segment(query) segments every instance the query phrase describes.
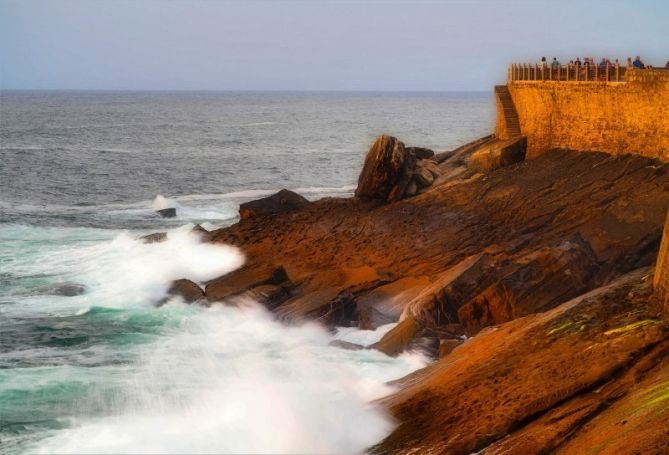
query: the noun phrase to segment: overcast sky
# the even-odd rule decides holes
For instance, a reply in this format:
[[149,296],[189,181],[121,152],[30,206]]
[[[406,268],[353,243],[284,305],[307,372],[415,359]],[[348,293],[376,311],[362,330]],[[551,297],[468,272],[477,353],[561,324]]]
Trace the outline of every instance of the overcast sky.
[[577,0],[377,1],[204,1],[0,0],[0,87],[7,89],[313,90],[489,90],[494,83],[504,81],[507,62],[557,57],[563,61],[578,56],[624,58],[640,54],[648,62],[662,66],[669,58],[669,0]]

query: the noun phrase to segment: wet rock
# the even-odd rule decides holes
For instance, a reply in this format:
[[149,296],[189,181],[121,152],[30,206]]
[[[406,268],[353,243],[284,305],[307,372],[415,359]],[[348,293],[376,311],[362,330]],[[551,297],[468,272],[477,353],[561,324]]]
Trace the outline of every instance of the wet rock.
[[176,217],[177,213],[176,208],[164,208],[166,209],[156,210],[157,214],[164,218],[171,218]]
[[60,283],[56,284],[51,284],[32,288],[29,292],[30,295],[52,295],[68,297],[78,296],[84,294],[86,290],[86,286],[76,283]]
[[140,238],[143,242],[144,243],[150,244],[155,243],[159,243],[163,242],[167,240],[167,233],[163,232],[157,232],[159,233],[154,233],[150,234],[140,237]]
[[361,345],[354,343],[349,342],[342,340],[334,340],[327,344],[330,346],[337,347],[348,350],[353,350],[355,351],[365,349],[365,347]]
[[252,288],[244,294],[253,300],[264,305],[267,309],[272,310],[280,305],[288,299],[291,295],[291,285],[263,284]]
[[309,205],[309,201],[302,196],[294,192],[284,189],[275,194],[264,198],[244,203],[240,205],[240,219],[245,220],[255,216],[267,215],[293,211],[301,209]]
[[204,236],[208,235],[210,233],[206,229],[199,224],[196,224],[191,230],[192,233],[195,233],[200,234]]
[[238,295],[258,287],[265,285],[276,286],[281,285],[285,288],[289,289],[293,286],[285,269],[281,266],[277,267],[270,264],[263,264],[262,266],[256,267],[244,266],[226,275],[210,281],[206,284],[205,291],[208,302],[217,302],[233,296]]
[[168,295],[181,297],[186,303],[193,303],[204,299],[205,295],[203,290],[197,284],[190,280],[186,279],[180,279],[172,282],[172,283],[168,291]]

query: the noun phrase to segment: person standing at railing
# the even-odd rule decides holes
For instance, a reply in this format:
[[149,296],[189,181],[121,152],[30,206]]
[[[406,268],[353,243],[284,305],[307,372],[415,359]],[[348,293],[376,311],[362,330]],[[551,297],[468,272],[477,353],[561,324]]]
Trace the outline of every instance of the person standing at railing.
[[[554,57],[551,64],[551,69],[553,70],[557,70],[560,65],[559,61]],[[669,62],[668,63],[669,65]]]
[[669,61],[667,61],[667,63],[665,65],[665,69],[669,69]]
[[645,68],[645,64],[641,61],[640,56],[636,56],[636,59],[632,62],[632,66],[635,68],[639,69],[643,69]]

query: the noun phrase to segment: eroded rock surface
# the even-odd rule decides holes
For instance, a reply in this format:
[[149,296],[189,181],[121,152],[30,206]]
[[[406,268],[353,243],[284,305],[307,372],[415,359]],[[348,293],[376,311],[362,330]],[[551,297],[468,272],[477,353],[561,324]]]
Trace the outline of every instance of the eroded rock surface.
[[[662,354],[667,337],[664,319],[650,307],[650,282],[669,201],[667,165],[636,155],[613,156],[554,149],[534,159],[478,172],[469,165],[471,156],[495,139],[489,137],[431,158],[419,158],[399,141],[386,135],[375,142],[366,160],[356,198],[325,198],[296,210],[249,218],[241,223],[209,233],[209,240],[239,246],[247,259],[244,267],[207,284],[206,295],[211,303],[242,295],[255,297],[286,323],[311,318],[330,326],[357,326],[368,330],[390,322],[399,322],[374,347],[393,356],[407,349],[420,349],[442,360],[398,383],[403,390],[385,401],[401,426],[374,449],[380,453],[440,453],[467,454],[485,449],[493,453],[586,453],[594,447],[604,453],[627,453],[617,430],[630,423],[644,435],[633,440],[650,453],[661,453],[668,438],[657,425],[666,425],[666,414],[659,413],[665,396]],[[430,186],[420,188],[414,171],[437,167]]]
[[[618,381],[630,381],[621,372],[625,369],[636,370],[636,383],[651,375],[667,373],[645,357],[667,339],[667,325],[651,311],[647,304],[651,289],[648,269],[641,269],[603,287],[565,303],[548,312],[527,316],[480,334],[420,373],[421,377],[385,402],[400,423],[395,431],[374,449],[374,453],[433,453],[468,454],[489,447],[485,453],[538,453],[558,448],[568,430],[574,431],[590,421],[593,428],[572,440],[563,448],[564,453],[587,453],[598,448],[601,441],[619,436],[614,428],[593,419],[614,402],[624,399],[630,390]],[[656,450],[667,442],[666,431],[641,445]],[[669,421],[669,412],[658,417],[664,429]],[[595,431],[601,424],[610,433],[605,436]],[[620,438],[610,449],[623,447],[624,438]],[[625,451],[617,452],[608,449],[606,453],[630,453]],[[528,418],[538,418],[528,425]],[[619,414],[618,423],[625,419]]]

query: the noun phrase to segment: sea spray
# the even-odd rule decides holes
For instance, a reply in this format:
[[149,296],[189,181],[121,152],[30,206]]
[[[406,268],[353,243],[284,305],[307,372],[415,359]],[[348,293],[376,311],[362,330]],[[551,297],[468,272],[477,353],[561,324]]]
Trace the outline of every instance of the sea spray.
[[191,307],[185,309],[176,302],[155,311],[168,312],[180,320],[179,327],[167,330],[157,342],[143,347],[131,371],[125,373],[125,384],[118,392],[126,406],[114,416],[68,420],[71,426],[39,444],[38,451],[44,453],[353,453],[363,450],[385,436],[394,426],[384,413],[369,401],[392,391],[384,382],[404,375],[426,363],[420,355],[405,355],[395,360],[373,350],[350,351],[328,346],[333,337],[315,323],[289,328],[277,323],[263,308],[248,305],[243,309],[221,306],[206,309]]
[[18,250],[4,251],[13,257],[4,271],[13,275],[42,276],[38,284],[66,281],[85,285],[86,293],[72,297],[39,295],[17,299],[9,294],[1,298],[11,305],[0,305],[2,316],[7,316],[6,347],[0,363],[11,368],[0,371],[0,406],[9,418],[2,442],[9,452],[74,453],[107,453],[334,452],[360,452],[384,437],[394,425],[372,401],[392,391],[386,383],[425,365],[425,358],[415,353],[392,358],[373,350],[349,351],[328,345],[334,339],[371,343],[379,339],[390,326],[374,331],[343,329],[333,336],[315,323],[289,327],[276,322],[265,309],[250,301],[240,309],[218,304],[211,308],[185,305],[175,298],[159,309],[153,304],[163,297],[170,280],[185,277],[202,282],[236,269],[244,262],[241,252],[233,247],[200,243],[188,225],[169,231],[166,243],[144,244],[135,234],[78,228],[72,229],[13,227],[0,232],[0,237],[21,236],[32,239]]

